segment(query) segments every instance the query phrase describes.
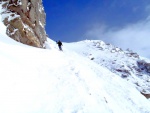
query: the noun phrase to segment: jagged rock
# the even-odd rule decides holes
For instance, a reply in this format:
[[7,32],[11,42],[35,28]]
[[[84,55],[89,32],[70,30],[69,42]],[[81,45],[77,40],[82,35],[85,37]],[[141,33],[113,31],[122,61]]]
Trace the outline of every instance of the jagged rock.
[[124,74],[122,74],[121,76],[122,78],[126,78],[130,75]]
[[94,57],[92,57],[91,60],[94,60]]
[[99,50],[103,50],[105,47],[105,43],[102,41],[98,41],[100,42],[92,42],[94,43],[94,47],[95,45],[98,49],[99,47]]
[[137,58],[139,58],[139,55],[136,53],[127,53],[126,52],[127,56]]
[[123,49],[116,47],[112,49],[111,52],[112,53],[119,52],[123,51],[121,50]]
[[147,61],[142,60],[138,60],[137,62],[138,66],[141,70],[146,70],[146,72],[150,73],[150,63],[145,62]]
[[89,56],[90,60],[94,60],[94,56],[93,58],[92,54],[89,54]]
[[121,72],[128,74],[130,74],[129,70],[123,69],[116,69],[116,71]]
[[145,67],[146,65],[146,68],[147,72],[150,73],[150,63],[146,63]]
[[138,76],[144,76],[141,74],[135,74]]
[[134,83],[138,86],[140,86],[140,84],[138,82]]
[[2,15],[4,18],[3,22],[7,27],[7,32],[6,30],[7,35],[15,40],[25,44],[37,47],[44,47],[44,42],[46,41],[45,22],[45,17],[46,17],[41,0],[1,0],[0,2],[1,3],[4,10],[2,13]]
[[142,96],[143,94],[148,100],[150,98],[150,94],[148,94],[141,92]]
[[130,57],[138,58],[139,60],[139,55],[131,50],[129,49],[126,50],[126,55]]

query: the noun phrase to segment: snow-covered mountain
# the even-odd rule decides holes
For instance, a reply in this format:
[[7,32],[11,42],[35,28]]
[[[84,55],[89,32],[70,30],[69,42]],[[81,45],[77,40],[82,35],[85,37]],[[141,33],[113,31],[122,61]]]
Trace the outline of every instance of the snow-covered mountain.
[[[41,49],[32,47],[16,42],[8,37],[5,33],[6,28],[1,21],[0,24],[1,28],[0,37],[0,113],[150,113],[150,101],[147,99],[140,93],[132,82],[125,80],[110,70],[113,64],[109,66],[111,56],[115,58],[112,54],[105,54],[109,51],[107,49],[103,51],[95,48],[93,41],[85,41],[71,44],[63,43],[63,52],[58,50],[56,44],[52,40],[48,40],[45,44],[48,49]],[[126,65],[134,62],[134,57],[128,60]],[[136,80],[142,82],[147,79],[140,78]],[[116,67],[118,62],[122,60],[116,57]],[[118,53],[118,57],[119,57],[123,57],[123,52],[121,56]],[[94,60],[91,60],[93,56]],[[107,60],[104,63],[103,60]],[[126,78],[132,78],[131,76]],[[97,53],[100,52],[100,55]],[[117,53],[113,54],[117,55]]]
[[6,31],[7,27],[3,24],[2,19],[0,14],[0,24],[1,28],[0,35],[0,113],[150,113],[150,107],[149,94],[150,90],[149,59],[142,58],[135,53],[129,50],[127,51],[123,51],[119,48],[114,47],[113,45],[107,44],[99,40],[91,41],[88,40],[74,43],[63,43],[63,51],[59,51],[57,46],[55,42],[49,39],[44,45],[47,49],[42,49],[29,46],[17,42],[10,38],[6,35]]
[[99,65],[105,67],[111,71],[112,72],[118,75],[122,78],[134,84],[137,89],[148,98],[150,98],[150,60],[145,58],[140,57],[138,54],[128,49],[125,51],[124,51],[120,48],[114,46],[110,44],[107,44],[102,41],[98,40],[87,40],[83,41],[74,43],[70,43],[66,44],[66,47],[70,48],[70,50],[74,51],[85,57],[90,58],[88,59],[92,60]]

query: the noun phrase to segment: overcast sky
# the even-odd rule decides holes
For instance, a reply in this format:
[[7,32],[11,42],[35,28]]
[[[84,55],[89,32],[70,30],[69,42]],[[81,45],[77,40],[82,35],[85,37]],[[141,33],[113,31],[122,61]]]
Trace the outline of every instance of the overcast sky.
[[46,25],[46,29],[47,33],[51,39],[56,40],[61,40],[65,42],[72,42],[87,39],[99,39],[123,48],[123,49],[130,48],[141,55],[150,58],[150,4],[150,0],[43,0],[43,2],[45,10],[47,16]]

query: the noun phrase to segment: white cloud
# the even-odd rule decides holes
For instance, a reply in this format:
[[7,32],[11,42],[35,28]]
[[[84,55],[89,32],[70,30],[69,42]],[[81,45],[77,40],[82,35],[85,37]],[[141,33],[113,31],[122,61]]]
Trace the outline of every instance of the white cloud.
[[144,56],[150,58],[150,19],[149,16],[146,20],[138,22],[138,23],[128,25],[122,28],[115,28],[111,29],[103,25],[101,26],[99,25],[95,26],[90,30],[86,32],[86,37],[90,38],[91,39],[97,39],[104,40],[106,42],[111,43],[115,45],[123,48],[124,49],[130,48],[131,49],[136,52],[142,56]]

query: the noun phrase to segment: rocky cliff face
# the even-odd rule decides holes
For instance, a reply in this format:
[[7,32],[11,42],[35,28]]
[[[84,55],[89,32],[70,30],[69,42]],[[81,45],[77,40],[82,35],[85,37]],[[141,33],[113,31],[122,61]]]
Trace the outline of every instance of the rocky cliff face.
[[0,4],[2,5],[2,9],[1,14],[2,15],[4,24],[7,26],[7,30],[6,32],[8,36],[19,42],[29,45],[43,48],[44,46],[44,42],[46,41],[45,24],[45,14],[44,9],[42,4],[42,0],[0,0]]

